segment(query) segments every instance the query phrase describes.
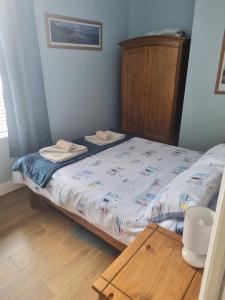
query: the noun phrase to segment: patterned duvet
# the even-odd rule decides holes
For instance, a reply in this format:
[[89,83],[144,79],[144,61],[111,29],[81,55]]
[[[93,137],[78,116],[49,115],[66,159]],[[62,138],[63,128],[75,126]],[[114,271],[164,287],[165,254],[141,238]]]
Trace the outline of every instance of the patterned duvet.
[[[46,188],[43,189],[36,185],[26,178],[22,178],[21,173],[14,174],[18,182],[22,182],[26,184],[36,192],[48,198],[56,204],[70,211],[79,215],[85,219],[90,223],[100,228],[116,239],[128,244],[146,227],[147,221],[145,218],[145,213],[150,203],[161,190],[175,177],[188,168],[201,156],[201,153],[155,142],[136,137],[128,141],[65,167],[55,172]],[[178,220],[166,220],[161,225],[173,230],[175,224]]]

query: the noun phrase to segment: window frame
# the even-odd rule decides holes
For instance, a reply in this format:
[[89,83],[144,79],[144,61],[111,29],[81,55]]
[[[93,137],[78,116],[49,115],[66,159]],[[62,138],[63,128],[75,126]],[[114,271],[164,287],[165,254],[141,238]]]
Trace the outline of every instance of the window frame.
[[3,85],[1,75],[0,76],[0,117],[2,113],[4,120],[2,125],[2,129],[0,125],[0,139],[3,139],[8,137],[8,131],[6,119],[6,114],[4,100],[3,89]]

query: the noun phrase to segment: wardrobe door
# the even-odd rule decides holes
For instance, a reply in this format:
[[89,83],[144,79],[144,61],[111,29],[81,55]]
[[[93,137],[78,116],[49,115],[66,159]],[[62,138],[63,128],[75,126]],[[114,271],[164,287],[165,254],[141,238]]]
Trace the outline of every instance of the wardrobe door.
[[150,138],[165,142],[172,143],[172,132],[171,132],[173,124],[174,96],[175,90],[176,72],[178,56],[178,48],[163,46],[150,46],[149,49],[149,56],[151,61],[151,65],[150,74],[148,82],[148,92],[146,101],[145,120],[144,133],[147,138]]
[[145,103],[146,97],[148,68],[149,62],[149,54],[148,47],[138,47],[140,48],[129,49],[124,51],[123,55],[122,68],[122,127],[124,131],[139,135],[143,135],[144,129]]

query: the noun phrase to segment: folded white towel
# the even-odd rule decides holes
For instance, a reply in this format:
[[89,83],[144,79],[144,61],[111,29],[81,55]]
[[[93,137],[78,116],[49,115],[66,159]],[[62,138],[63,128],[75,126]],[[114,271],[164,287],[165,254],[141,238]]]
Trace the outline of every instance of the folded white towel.
[[96,137],[102,140],[107,141],[105,140],[110,140],[111,139],[111,135],[110,131],[97,131],[96,133]]
[[73,143],[62,139],[61,139],[57,141],[56,146],[58,148],[63,150],[67,152],[74,152],[72,151],[76,150],[77,146],[80,146],[78,145]]
[[110,138],[106,140],[104,140],[95,135],[89,136],[85,136],[85,140],[87,140],[87,141],[100,146],[110,144],[117,141],[122,140],[124,137],[125,139],[125,134],[122,134],[111,131],[107,130],[109,131],[106,131]]
[[56,145],[44,148],[42,148],[39,152],[40,155],[46,159],[51,161],[59,163],[70,159],[75,157],[88,151],[87,147],[81,145],[75,144],[73,144],[77,146],[75,147],[74,147],[73,151],[69,152],[61,149],[56,146]]

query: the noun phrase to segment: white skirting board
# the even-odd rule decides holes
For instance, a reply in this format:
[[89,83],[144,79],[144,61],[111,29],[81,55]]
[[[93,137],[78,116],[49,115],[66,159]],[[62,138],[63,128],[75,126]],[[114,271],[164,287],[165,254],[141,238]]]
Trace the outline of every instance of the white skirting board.
[[2,196],[16,190],[21,188],[22,187],[24,186],[21,184],[15,184],[11,181],[9,181],[1,184],[0,185],[0,196]]

